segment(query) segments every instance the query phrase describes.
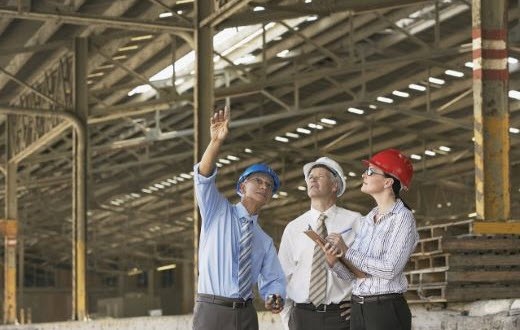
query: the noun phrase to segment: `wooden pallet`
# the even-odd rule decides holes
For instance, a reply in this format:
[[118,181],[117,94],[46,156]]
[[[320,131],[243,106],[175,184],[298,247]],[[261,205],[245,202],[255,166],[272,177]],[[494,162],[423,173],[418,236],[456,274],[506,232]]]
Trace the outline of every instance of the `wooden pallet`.
[[466,301],[495,298],[509,298],[520,297],[520,235],[473,235],[473,220],[466,220],[457,222],[440,224],[418,228],[420,240],[405,269],[405,275],[409,283],[409,288],[406,294],[407,300],[411,303]]

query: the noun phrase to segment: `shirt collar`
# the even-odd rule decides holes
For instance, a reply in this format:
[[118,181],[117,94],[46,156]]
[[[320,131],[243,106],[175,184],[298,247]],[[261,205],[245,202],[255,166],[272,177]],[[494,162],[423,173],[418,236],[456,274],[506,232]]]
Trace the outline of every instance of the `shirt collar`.
[[244,205],[240,202],[237,204],[236,205],[237,215],[239,219],[245,218],[248,219],[252,220],[253,223],[257,223],[258,218],[258,214],[250,216],[247,210]]
[[[386,215],[393,214],[400,212],[404,206],[404,205],[400,198],[399,197],[390,209],[386,214],[385,217],[386,219]],[[367,216],[368,219],[373,219],[375,214],[377,214],[379,209],[377,206],[371,210]]]
[[310,211],[310,215],[312,219],[313,218],[317,220],[320,214],[323,213],[328,216],[327,217],[327,218],[331,218],[336,212],[337,207],[335,204],[330,207],[330,208],[323,212],[317,210],[311,207]]

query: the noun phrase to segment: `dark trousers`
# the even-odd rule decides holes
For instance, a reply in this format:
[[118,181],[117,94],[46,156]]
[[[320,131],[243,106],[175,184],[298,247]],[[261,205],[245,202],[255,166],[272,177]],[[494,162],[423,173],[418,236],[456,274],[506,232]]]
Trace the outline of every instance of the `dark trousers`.
[[411,330],[411,313],[406,300],[401,295],[393,299],[370,302],[365,302],[362,304],[352,301],[351,318],[350,326],[352,330]]
[[320,312],[301,308],[294,306],[292,309],[289,321],[289,330],[349,330],[350,328],[349,321],[345,320],[345,317],[340,316],[341,310],[337,309],[333,310],[328,310],[324,312]]
[[237,308],[233,307],[225,306],[209,302],[197,301],[194,308],[193,323],[193,330],[259,330],[257,313],[253,305],[250,303],[246,306]]

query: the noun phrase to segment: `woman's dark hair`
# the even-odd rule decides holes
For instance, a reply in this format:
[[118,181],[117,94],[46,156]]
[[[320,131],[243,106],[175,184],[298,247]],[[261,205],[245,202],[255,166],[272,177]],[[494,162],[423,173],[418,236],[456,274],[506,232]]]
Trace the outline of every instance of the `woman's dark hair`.
[[399,194],[401,189],[401,184],[399,180],[393,176],[390,175],[386,173],[384,173],[384,176],[387,178],[392,178],[393,180],[392,189],[396,198],[397,199],[401,199],[402,202],[405,207],[411,211],[411,209],[408,205],[402,198]]

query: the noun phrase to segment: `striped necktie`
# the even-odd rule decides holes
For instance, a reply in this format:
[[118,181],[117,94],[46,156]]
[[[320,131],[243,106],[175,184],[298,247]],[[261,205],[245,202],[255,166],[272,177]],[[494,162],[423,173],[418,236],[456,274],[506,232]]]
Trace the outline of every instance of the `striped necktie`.
[[252,235],[252,225],[250,220],[246,218],[241,218],[241,235],[240,244],[239,265],[238,263],[239,269],[238,281],[239,283],[239,291],[240,297],[246,300],[250,297],[252,291],[251,274],[251,267]]
[[[314,248],[313,259],[312,263],[310,283],[309,290],[309,299],[316,307],[325,302],[327,284],[327,272],[325,262],[325,254],[321,250],[320,246],[316,244]],[[316,230],[317,234],[324,238],[327,236],[327,230],[325,224],[326,215],[322,213],[318,219],[318,226]]]

